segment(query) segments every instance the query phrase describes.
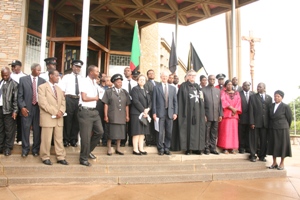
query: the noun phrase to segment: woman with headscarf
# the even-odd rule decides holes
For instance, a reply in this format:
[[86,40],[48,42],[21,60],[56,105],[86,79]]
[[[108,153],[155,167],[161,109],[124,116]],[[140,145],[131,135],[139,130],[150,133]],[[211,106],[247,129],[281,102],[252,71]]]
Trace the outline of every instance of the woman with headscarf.
[[123,155],[125,154],[120,151],[120,143],[122,139],[125,139],[126,129],[126,124],[129,120],[129,110],[130,98],[128,92],[122,88],[122,81],[123,79],[121,74],[116,74],[112,76],[111,81],[115,86],[106,90],[102,99],[104,106],[104,122],[108,123],[107,144],[108,149],[107,153],[108,157],[112,155],[111,144],[112,139],[117,141],[116,154]]
[[[273,162],[269,169],[273,169],[284,170],[284,161],[285,157],[290,157],[292,156],[290,140],[290,135],[289,131],[292,119],[292,115],[290,107],[286,104],[282,102],[284,96],[284,92],[277,90],[274,94],[275,103],[272,104],[269,111],[270,122],[269,129],[269,134],[268,143],[267,154],[273,156]],[[281,157],[281,161],[279,165],[277,164],[276,157]]]
[[231,80],[227,80],[224,85],[225,89],[224,91],[221,91],[221,98],[223,110],[223,118],[221,122],[219,124],[218,135],[218,139],[217,146],[223,149],[223,153],[227,154],[230,153],[236,153],[236,148],[237,150],[239,146],[238,137],[238,124],[239,116],[242,112],[241,105],[241,99],[239,93],[239,92],[233,90],[232,87],[232,82]]

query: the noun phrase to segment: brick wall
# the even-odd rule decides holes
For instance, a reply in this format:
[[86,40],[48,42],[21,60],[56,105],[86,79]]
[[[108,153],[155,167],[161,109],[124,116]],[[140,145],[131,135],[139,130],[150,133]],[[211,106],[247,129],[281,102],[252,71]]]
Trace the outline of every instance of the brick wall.
[[6,66],[14,59],[22,60],[24,58],[20,58],[20,50],[24,44],[21,43],[21,39],[20,31],[21,33],[22,16],[22,12],[23,0],[0,0],[0,67]]

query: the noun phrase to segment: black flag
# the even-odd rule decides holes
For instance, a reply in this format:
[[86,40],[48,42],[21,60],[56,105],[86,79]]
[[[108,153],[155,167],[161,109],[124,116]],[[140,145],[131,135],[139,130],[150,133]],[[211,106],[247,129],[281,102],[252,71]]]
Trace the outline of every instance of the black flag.
[[190,48],[188,58],[188,64],[187,69],[190,70],[192,69],[197,72],[203,67],[204,67],[192,44],[191,42],[190,44]]
[[172,73],[176,73],[175,72],[177,68],[178,62],[176,52],[176,47],[175,45],[173,33],[172,34],[172,42],[170,54],[169,61],[169,69]]

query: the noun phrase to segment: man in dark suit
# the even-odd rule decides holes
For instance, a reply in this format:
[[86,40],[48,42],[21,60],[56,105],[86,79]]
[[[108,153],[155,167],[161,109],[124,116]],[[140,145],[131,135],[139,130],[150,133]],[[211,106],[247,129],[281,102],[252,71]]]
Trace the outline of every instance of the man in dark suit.
[[[272,97],[266,94],[265,91],[265,84],[263,83],[259,83],[257,87],[257,94],[250,96],[249,101],[249,121],[251,132],[250,130],[249,137],[250,154],[249,158],[251,162],[256,162],[256,158],[255,154],[257,153],[260,161],[266,162],[265,156],[266,158],[267,142],[267,134],[269,122],[269,108],[272,103]],[[260,142],[259,152],[258,150],[258,139]]]
[[238,79],[235,77],[233,77],[232,80],[232,88],[234,91],[238,91],[239,92],[243,90],[243,88],[242,87],[238,85]]
[[218,133],[218,125],[219,123],[222,119],[223,115],[223,111],[221,99],[220,90],[215,87],[214,86],[216,78],[214,75],[209,75],[208,78],[208,85],[202,89],[203,94],[204,98],[204,103],[206,122],[206,138],[204,154],[208,155],[208,154],[212,153],[217,155],[219,154],[216,150],[216,144]]
[[29,142],[30,134],[30,128],[32,125],[33,133],[33,138],[32,153],[35,157],[39,155],[40,144],[41,138],[40,139],[41,130],[39,124],[40,112],[38,104],[38,94],[37,90],[38,86],[46,82],[45,80],[39,77],[41,70],[40,64],[34,63],[31,67],[31,71],[32,71],[31,75],[25,76],[20,78],[18,89],[18,105],[20,109],[21,113],[22,129],[22,157],[26,157],[30,150],[30,140]]
[[[145,90],[149,92],[150,97],[152,100],[153,94],[153,87],[158,84],[160,83],[154,80],[156,75],[155,74],[154,70],[151,69],[147,71],[147,75],[148,81],[146,82],[144,86]],[[157,134],[154,128],[154,121],[152,117],[152,110],[150,110],[150,114],[149,115],[152,119],[150,125],[150,134],[147,134],[146,137],[146,145],[148,146],[152,146],[150,145],[156,146],[156,134]]]
[[157,143],[158,153],[160,155],[166,154],[167,155],[171,155],[170,150],[171,141],[172,135],[173,120],[177,118],[178,109],[177,104],[177,98],[176,91],[175,87],[170,85],[167,83],[169,75],[170,74],[165,71],[161,73],[161,83],[157,84],[153,89],[152,106],[153,118],[155,122],[159,117],[159,131]]
[[249,103],[249,97],[255,93],[252,91],[250,91],[250,87],[251,83],[247,81],[243,83],[243,90],[239,92],[240,94],[242,106],[242,114],[239,115],[238,133],[239,133],[239,153],[243,154],[247,150],[249,150],[249,130],[250,126],[249,121],[249,106],[248,101]]

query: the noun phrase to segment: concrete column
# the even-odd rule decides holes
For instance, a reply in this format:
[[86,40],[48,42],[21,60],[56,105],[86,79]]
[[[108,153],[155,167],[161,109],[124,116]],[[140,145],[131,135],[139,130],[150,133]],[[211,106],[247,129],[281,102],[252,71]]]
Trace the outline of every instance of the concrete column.
[[232,73],[230,78],[232,78],[236,76],[236,49],[235,45],[236,47],[235,29],[236,25],[235,20],[235,0],[232,0],[231,15],[231,35],[232,41],[231,39],[232,45],[232,56],[231,54],[232,63],[231,67]]
[[40,59],[41,70],[42,72],[46,71],[45,66],[45,65],[44,61],[45,57],[46,42],[47,32],[48,17],[49,5],[49,0],[44,0],[43,15],[42,31],[41,38],[41,42]]
[[81,59],[84,63],[84,64],[81,68],[81,74],[84,78],[86,76],[87,60],[88,41],[89,20],[90,12],[90,0],[84,0],[83,3],[82,21],[81,34],[81,40],[80,57],[80,61]]

